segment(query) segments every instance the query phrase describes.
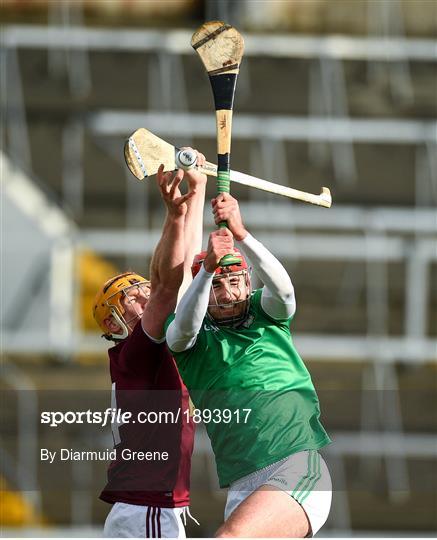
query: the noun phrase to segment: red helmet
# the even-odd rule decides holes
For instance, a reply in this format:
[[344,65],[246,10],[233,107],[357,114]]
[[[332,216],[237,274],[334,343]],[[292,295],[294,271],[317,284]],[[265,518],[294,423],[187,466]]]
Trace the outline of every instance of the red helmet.
[[[218,266],[215,272],[216,275],[224,273],[223,270],[225,267],[226,273],[233,272],[237,272],[249,268],[246,260],[239,250],[234,248],[234,254],[241,258],[241,263],[228,266],[224,267]],[[193,263],[191,267],[192,274],[193,278],[197,275],[207,255],[207,251],[202,251],[194,257]]]
[[[208,306],[207,317],[216,324],[223,325],[237,325],[246,319],[249,310],[251,289],[249,267],[246,260],[239,250],[234,249],[234,254],[241,258],[241,263],[223,267],[219,266],[215,271],[215,275],[214,280],[229,279],[234,275],[244,275],[244,290],[240,299],[224,300],[218,300],[213,286],[211,289],[213,297]],[[207,255],[207,251],[203,251],[194,257],[194,261],[191,267],[193,278],[197,275]],[[219,316],[217,312],[212,312],[217,308],[228,308],[232,306],[232,312],[228,313],[224,316]],[[230,281],[229,283],[229,289],[231,289]]]

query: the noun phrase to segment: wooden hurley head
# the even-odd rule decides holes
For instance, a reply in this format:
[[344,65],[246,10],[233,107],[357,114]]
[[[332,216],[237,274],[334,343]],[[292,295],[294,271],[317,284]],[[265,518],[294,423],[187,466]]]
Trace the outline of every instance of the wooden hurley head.
[[140,128],[133,133],[125,143],[124,150],[125,161],[128,167],[134,176],[140,180],[155,174],[162,163],[165,171],[171,171],[176,169],[175,152],[175,147],[163,140],[144,128]]
[[199,55],[204,65],[206,70],[210,76],[225,73],[238,73],[244,50],[244,41],[242,36],[235,28],[230,25],[220,21],[212,21],[203,24],[193,35],[191,41],[191,45]]

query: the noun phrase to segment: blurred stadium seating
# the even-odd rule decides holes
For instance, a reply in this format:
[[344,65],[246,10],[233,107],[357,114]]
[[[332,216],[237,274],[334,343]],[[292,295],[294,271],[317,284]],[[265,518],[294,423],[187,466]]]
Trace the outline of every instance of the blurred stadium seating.
[[[110,402],[105,344],[93,324],[90,310],[96,287],[114,272],[130,268],[146,275],[164,216],[153,178],[140,183],[131,176],[123,162],[123,142],[137,127],[145,127],[175,145],[193,145],[215,161],[215,124],[209,85],[189,42],[193,29],[204,20],[221,18],[240,28],[247,42],[234,107],[232,169],[314,193],[323,185],[331,187],[334,205],[327,211],[239,186],[233,188],[249,228],[286,264],[297,290],[298,312],[293,328],[296,344],[308,364],[322,400],[323,419],[335,442],[325,453],[336,486],[332,512],[322,536],[393,535],[436,536],[437,420],[437,134],[436,4],[425,0],[339,0],[240,2],[189,1],[165,2],[30,2],[3,0],[2,11],[2,143],[2,391],[5,395],[0,446],[2,485],[0,520],[6,534],[98,535],[108,507],[96,499],[104,482],[105,464],[76,464],[56,489],[46,488],[35,452],[45,441],[38,424],[38,411],[74,394],[104,407]],[[188,529],[193,536],[211,536],[221,520],[225,494],[218,490],[210,448],[203,429],[199,430],[193,464],[193,512],[203,526]],[[74,433],[55,444],[90,444]],[[99,433],[93,442],[103,448],[110,444],[109,433]],[[206,232],[213,226],[206,207]]]

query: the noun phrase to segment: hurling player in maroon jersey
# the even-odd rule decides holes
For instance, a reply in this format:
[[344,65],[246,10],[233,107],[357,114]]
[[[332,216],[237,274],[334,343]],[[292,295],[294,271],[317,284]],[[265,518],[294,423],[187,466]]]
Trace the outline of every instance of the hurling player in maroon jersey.
[[[104,537],[122,537],[185,538],[184,522],[189,511],[189,487],[191,456],[193,448],[194,425],[183,412],[189,409],[189,396],[165,343],[164,322],[175,309],[179,290],[189,283],[191,261],[201,244],[203,209],[207,177],[194,169],[164,174],[162,165],[157,174],[157,180],[167,212],[161,238],[155,250],[150,267],[150,282],[132,271],[110,278],[98,293],[94,305],[94,317],[104,332],[104,337],[116,343],[109,351],[112,398],[111,407],[132,413],[132,421],[112,426],[116,458],[109,466],[107,484],[101,494],[101,499],[113,505],[105,523]],[[161,411],[165,420],[140,423],[134,420],[141,414],[153,413],[155,419]],[[182,197],[179,186],[184,177],[188,182],[188,193]],[[205,163],[204,155],[197,153],[198,165]]]

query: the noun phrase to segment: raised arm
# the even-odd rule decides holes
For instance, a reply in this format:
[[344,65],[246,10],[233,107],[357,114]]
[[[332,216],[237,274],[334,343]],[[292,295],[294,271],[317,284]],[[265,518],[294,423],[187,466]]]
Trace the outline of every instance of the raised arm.
[[210,296],[211,287],[215,271],[222,257],[233,250],[233,240],[232,235],[228,229],[221,229],[210,233],[207,255],[201,269],[194,279],[181,299],[177,308],[175,318],[169,326],[167,330],[166,337],[169,348],[177,353],[188,349],[194,346],[208,308]]
[[[184,234],[185,238],[184,275],[182,284],[179,290],[178,300],[180,300],[190,284],[192,280],[191,271],[191,266],[195,255],[201,251],[203,230],[203,216],[207,178],[205,174],[200,173],[197,169],[193,168],[185,172],[184,177],[187,181],[189,192],[193,192],[193,196],[187,201],[187,212],[185,218]],[[202,166],[206,160],[204,155],[194,150],[197,155],[197,165]]]
[[163,172],[163,166],[160,166],[157,175],[157,182],[167,210],[165,222],[163,228],[162,235],[153,255],[150,269],[151,293],[142,316],[142,326],[147,335],[156,340],[163,339],[164,323],[168,316],[175,309],[178,291],[182,282],[185,251],[184,235],[185,219],[187,211],[187,202],[195,195],[192,190],[183,197],[180,192],[179,187],[185,171],[179,170],[176,174]]
[[288,318],[295,314],[296,304],[293,285],[289,276],[282,264],[268,251],[266,247],[253,237],[246,229],[243,223],[237,201],[229,193],[220,193],[212,202],[215,222],[227,221],[229,228],[233,234],[238,246],[242,252],[250,261],[255,272],[264,284],[261,299],[261,304],[264,311],[273,318],[278,319]]

